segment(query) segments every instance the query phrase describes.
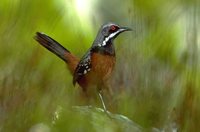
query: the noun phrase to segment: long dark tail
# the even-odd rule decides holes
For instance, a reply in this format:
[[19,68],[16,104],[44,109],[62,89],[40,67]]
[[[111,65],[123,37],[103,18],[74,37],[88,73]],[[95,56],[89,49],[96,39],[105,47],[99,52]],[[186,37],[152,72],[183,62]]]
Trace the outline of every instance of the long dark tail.
[[56,55],[66,62],[68,62],[68,58],[66,57],[66,53],[70,53],[70,51],[65,48],[56,41],[50,37],[42,33],[38,32],[37,31],[35,38],[35,40],[39,42],[39,44],[40,44]]

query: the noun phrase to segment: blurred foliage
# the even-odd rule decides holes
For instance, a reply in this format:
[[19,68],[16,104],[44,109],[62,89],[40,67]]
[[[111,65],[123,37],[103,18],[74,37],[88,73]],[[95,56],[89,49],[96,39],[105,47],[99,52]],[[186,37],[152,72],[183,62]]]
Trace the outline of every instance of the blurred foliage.
[[[111,83],[115,96],[115,102],[117,107],[114,112],[125,115],[145,129],[159,131],[171,131],[176,128],[180,131],[194,131],[199,130],[200,118],[200,69],[199,71],[200,61],[199,57],[200,35],[199,31],[200,23],[200,2],[197,0],[171,0],[167,1],[159,0],[148,1],[144,0],[128,0],[124,1],[118,0],[109,1],[105,0],[54,0],[50,1],[44,0],[1,0],[0,5],[0,115],[0,131],[37,131],[38,127],[42,131],[99,131],[101,124],[105,131],[123,131],[123,129],[116,129],[117,124],[103,116],[91,116],[96,113],[92,112],[86,116],[73,111],[72,106],[78,105],[80,100],[77,97],[77,93],[82,89],[72,86],[72,78],[62,61],[42,47],[38,45],[33,38],[36,31],[44,32],[58,41],[79,57],[89,48],[95,37],[98,29],[105,22],[112,21],[122,25],[131,27],[135,30],[132,34],[122,34],[115,42],[117,57],[117,62]],[[62,108],[62,114],[58,113]],[[91,126],[91,121],[95,123]],[[105,125],[104,121],[109,123]],[[90,119],[94,117],[99,118]]]

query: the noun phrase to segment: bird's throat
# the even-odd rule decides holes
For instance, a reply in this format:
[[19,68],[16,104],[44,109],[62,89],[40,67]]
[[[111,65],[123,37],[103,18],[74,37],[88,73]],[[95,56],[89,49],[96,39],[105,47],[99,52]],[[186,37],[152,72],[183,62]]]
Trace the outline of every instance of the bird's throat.
[[92,51],[97,53],[104,54],[108,55],[115,56],[115,48],[113,43],[107,45],[104,47],[103,45],[102,47],[96,46],[92,48]]

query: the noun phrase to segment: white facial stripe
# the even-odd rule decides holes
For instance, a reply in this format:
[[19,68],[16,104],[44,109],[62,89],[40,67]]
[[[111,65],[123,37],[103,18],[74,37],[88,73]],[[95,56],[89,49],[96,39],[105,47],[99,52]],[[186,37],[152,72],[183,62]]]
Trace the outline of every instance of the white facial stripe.
[[119,29],[118,31],[111,34],[107,37],[105,39],[102,44],[99,44],[100,48],[102,46],[105,46],[110,39],[111,39],[121,31]]

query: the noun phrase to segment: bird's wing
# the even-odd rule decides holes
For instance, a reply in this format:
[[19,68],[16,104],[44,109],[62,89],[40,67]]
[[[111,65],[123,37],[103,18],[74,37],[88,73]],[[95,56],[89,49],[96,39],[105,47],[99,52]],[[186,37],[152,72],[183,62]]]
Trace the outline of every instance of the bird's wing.
[[75,85],[78,80],[82,77],[85,76],[89,71],[90,73],[91,67],[91,53],[89,50],[83,57],[77,66],[74,73],[73,80],[73,84]]

